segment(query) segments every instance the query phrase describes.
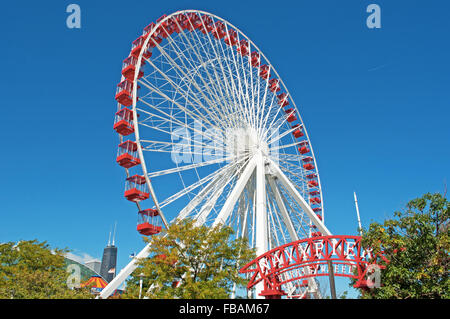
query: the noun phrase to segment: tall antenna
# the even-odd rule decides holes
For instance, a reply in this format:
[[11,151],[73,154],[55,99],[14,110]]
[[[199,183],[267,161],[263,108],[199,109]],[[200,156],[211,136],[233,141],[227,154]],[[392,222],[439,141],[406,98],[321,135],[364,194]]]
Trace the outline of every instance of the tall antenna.
[[361,223],[359,210],[358,203],[357,199],[356,192],[354,192],[354,196],[355,204],[356,208],[357,216],[358,223],[360,236],[362,236],[362,228]]
[[115,238],[116,228],[117,222],[116,220],[114,227],[113,237],[112,246],[116,245],[115,244]]
[[110,229],[108,241],[108,245],[106,246],[110,246],[111,240],[111,227]]

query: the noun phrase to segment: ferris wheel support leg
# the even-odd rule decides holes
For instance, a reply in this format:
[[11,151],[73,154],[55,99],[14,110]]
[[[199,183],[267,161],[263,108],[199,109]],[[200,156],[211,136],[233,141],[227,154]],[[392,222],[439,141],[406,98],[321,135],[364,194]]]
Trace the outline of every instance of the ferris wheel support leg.
[[[256,252],[257,256],[262,255],[268,251],[268,228],[267,230],[268,223],[266,205],[266,194],[265,171],[265,162],[264,158],[260,152],[256,156],[257,160],[256,175],[256,219],[255,224],[256,228],[255,241]],[[265,298],[260,295],[264,287],[261,281],[260,283],[256,285],[255,298],[260,299]]]
[[212,226],[213,228],[220,224],[224,224],[231,213],[237,201],[254,170],[257,162],[256,163],[257,158],[253,157],[249,162],[243,172],[239,179],[236,183],[234,188],[228,197],[226,201],[221,210],[217,216]]
[[[286,189],[291,195],[294,199],[306,213],[312,221],[315,226],[319,229],[319,231],[327,236],[331,236],[332,234],[323,223],[317,216],[312,209],[306,202],[284,173],[281,170],[273,161],[269,159],[271,168],[275,173],[281,183],[282,182]],[[330,277],[330,285],[332,297],[335,298],[336,294],[335,289],[334,279],[334,275],[331,268]],[[329,267],[333,267],[331,261],[328,264]]]
[[285,224],[288,231],[290,237],[292,241],[296,241],[299,240],[298,234],[296,232],[288,213],[285,205],[282,199],[278,188],[272,176],[268,176],[268,181],[274,195],[276,202],[281,214],[283,221]]
[[319,218],[317,216],[312,209],[307,203],[284,173],[281,170],[273,161],[269,159],[271,168],[277,177],[292,197],[299,205],[308,216],[316,227],[317,227],[319,231],[327,236],[331,236],[332,234]]
[[[298,234],[295,231],[294,227],[287,211],[286,207],[282,198],[279,190],[273,177],[274,176],[268,176],[268,181],[274,195],[276,201],[281,213],[282,217],[290,236],[292,241],[296,241],[299,240]],[[314,278],[308,278],[308,282],[313,294],[318,300],[321,296],[317,284]],[[310,270],[307,266],[305,269],[305,273],[308,275],[310,274]]]
[[144,247],[139,254],[135,256],[129,264],[121,270],[117,276],[102,290],[100,294],[97,298],[105,299],[114,293],[114,292],[127,278],[138,266],[138,261],[142,258],[147,258],[150,252],[149,248],[151,244],[149,243]]

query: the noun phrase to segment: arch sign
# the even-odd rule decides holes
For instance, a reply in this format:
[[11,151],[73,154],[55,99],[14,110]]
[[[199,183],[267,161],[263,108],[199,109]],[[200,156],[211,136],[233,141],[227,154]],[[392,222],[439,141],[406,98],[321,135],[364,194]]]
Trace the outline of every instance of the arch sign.
[[250,274],[250,278],[247,288],[251,289],[263,280],[264,288],[261,294],[267,298],[279,298],[287,293],[283,291],[282,286],[292,282],[313,277],[330,276],[330,266],[332,266],[331,275],[358,279],[355,288],[368,288],[373,287],[373,282],[370,276],[374,268],[381,269],[385,267],[376,264],[380,259],[389,262],[382,253],[374,256],[371,250],[361,248],[361,236],[319,236],[295,241],[273,249],[265,253],[241,268],[240,272]]

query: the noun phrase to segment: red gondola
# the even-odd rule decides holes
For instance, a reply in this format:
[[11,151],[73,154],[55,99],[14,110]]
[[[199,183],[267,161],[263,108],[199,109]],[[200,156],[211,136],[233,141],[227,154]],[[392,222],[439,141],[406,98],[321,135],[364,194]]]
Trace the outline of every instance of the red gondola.
[[202,23],[199,29],[203,34],[206,34],[212,31],[214,28],[213,22],[211,17],[207,15],[203,15],[201,18],[201,21]]
[[138,58],[143,46],[144,42],[145,42],[145,38],[142,36],[141,36],[132,42],[131,55],[136,56],[134,57]]
[[260,56],[258,52],[254,51],[251,54],[251,65],[256,68],[257,67],[259,67],[260,63]]
[[[134,76],[136,71],[137,61],[138,59],[134,56],[130,55],[132,56],[127,57],[123,62],[122,71],[122,75],[126,78],[131,81],[134,80]],[[138,76],[138,79],[142,77],[144,74],[143,70],[142,72],[142,67],[145,63],[144,59],[143,61],[142,59],[141,66]]]
[[304,169],[309,170],[311,170],[315,168],[313,164],[310,162],[314,162],[313,161],[312,157],[306,157],[301,160],[306,164],[303,164]]
[[265,64],[260,67],[259,77],[260,76],[262,78],[266,80],[270,77],[270,67],[267,65]]
[[186,14],[185,26],[185,30],[186,29],[190,31],[194,31],[192,30],[197,29],[202,25],[200,18],[197,13],[191,12],[190,12]]
[[241,55],[242,56],[248,55],[249,51],[249,46],[248,41],[247,41],[243,39],[241,40],[240,41],[238,47],[237,45],[237,50]]
[[237,33],[236,31],[232,29],[228,29],[228,31],[227,35],[224,40],[225,43],[230,46],[233,46],[237,44]]
[[302,143],[301,141],[299,145],[300,147],[298,149],[301,154],[305,154],[311,151],[310,150],[308,147],[308,141],[302,141]]
[[125,106],[131,106],[132,104],[132,91],[133,85],[131,80],[125,79],[125,80],[118,84],[117,87],[115,99],[121,104]]
[[158,218],[159,214],[158,210],[154,209],[147,209],[138,212],[138,220],[137,231],[141,234],[147,236],[155,235],[156,234],[160,233],[162,228],[159,224],[160,219]]
[[149,198],[149,190],[148,192],[146,181],[144,176],[138,175],[133,175],[135,176],[128,177],[126,180],[126,185],[125,192],[124,196],[129,200],[135,202],[145,200]]
[[159,34],[162,38],[166,38],[170,35],[175,31],[173,27],[172,20],[172,18],[170,18],[161,23],[160,22],[166,18],[167,16],[168,15],[164,15],[157,19],[157,23],[160,23],[160,24],[158,28],[158,36]]
[[317,181],[315,180],[310,180],[312,181],[308,181],[308,186],[311,187],[317,187],[319,185]]
[[214,29],[212,31],[212,35],[217,39],[222,39],[226,34],[225,25],[220,21],[216,21],[214,25]]
[[287,122],[291,123],[292,122],[296,121],[297,119],[296,115],[295,114],[295,110],[291,108],[286,110],[285,111],[285,112],[287,116]]
[[121,166],[128,169],[137,165],[140,164],[140,159],[138,158],[137,149],[137,144],[132,141],[128,140],[118,145],[118,154],[116,160],[117,163]]
[[295,124],[297,125],[293,125],[292,128],[295,129],[292,133],[296,139],[297,138],[302,137],[304,135],[302,131],[302,126],[299,124]]
[[116,114],[113,129],[119,134],[126,136],[134,132],[133,118],[133,114],[131,110],[125,107],[118,111]]
[[281,93],[281,94],[277,96],[278,100],[278,104],[282,107],[288,106],[289,105],[288,96],[286,93]]
[[269,90],[274,93],[275,93],[281,90],[280,84],[278,79],[272,78],[274,79],[269,80]]

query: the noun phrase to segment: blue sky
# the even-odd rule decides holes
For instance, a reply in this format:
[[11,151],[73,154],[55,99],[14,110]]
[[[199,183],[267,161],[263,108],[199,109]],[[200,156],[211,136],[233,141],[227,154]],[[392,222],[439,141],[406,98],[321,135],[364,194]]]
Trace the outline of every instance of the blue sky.
[[[333,234],[356,234],[356,217],[352,191],[357,191],[363,227],[374,221],[381,221],[404,207],[407,201],[428,192],[443,192],[445,183],[450,183],[450,97],[449,3],[442,1],[220,1],[73,1],[10,1],[2,5],[3,16],[0,22],[3,43],[0,55],[2,62],[1,93],[3,141],[0,163],[0,242],[27,239],[47,240],[52,246],[71,248],[74,252],[100,258],[112,225],[118,221],[116,243],[119,248],[118,269],[126,265],[130,253],[144,247],[136,228],[136,208],[123,198],[124,172],[115,162],[118,138],[112,127],[116,104],[114,98],[115,87],[119,80],[122,61],[129,53],[131,42],[140,35],[142,28],[162,15],[181,9],[199,9],[211,12],[231,22],[253,40],[274,65],[299,107],[314,147],[322,182],[327,226]],[[81,8],[82,25],[80,30],[66,28],[66,6],[76,2]],[[382,29],[368,29],[366,8],[372,2],[381,6]]]

